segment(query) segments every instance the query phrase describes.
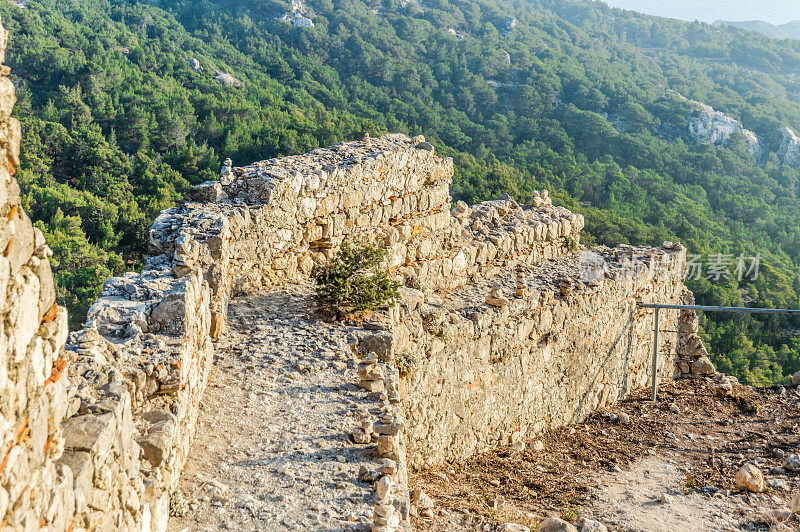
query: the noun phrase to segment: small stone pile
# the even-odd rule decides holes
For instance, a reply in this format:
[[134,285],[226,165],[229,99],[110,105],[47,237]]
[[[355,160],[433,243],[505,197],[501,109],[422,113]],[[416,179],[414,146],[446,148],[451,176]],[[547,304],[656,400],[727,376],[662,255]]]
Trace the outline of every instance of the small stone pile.
[[388,396],[385,392],[380,395],[380,415],[378,421],[374,423],[373,428],[374,433],[378,435],[377,440],[379,453],[382,457],[394,460],[398,460],[401,454],[400,443],[400,433],[403,428],[403,424],[402,419],[395,407],[388,401]]
[[380,471],[371,471],[362,466],[359,477],[362,481],[374,482],[376,493],[372,530],[376,532],[410,531],[410,504],[407,478],[405,445],[403,439],[405,423],[399,404],[398,379],[397,368],[377,361],[393,359],[391,342],[385,331],[380,330],[351,339],[351,348],[359,359],[358,374],[359,384],[362,388],[378,393],[377,409],[359,412],[359,425],[352,432],[353,442],[360,444],[376,444],[376,450],[384,462]]
[[173,263],[172,270],[173,274],[176,278],[180,278],[186,276],[194,269],[197,259],[197,250],[190,236],[186,234],[182,234],[175,242],[175,252],[173,256]]
[[501,287],[492,287],[490,292],[485,301],[488,305],[501,308],[506,307],[511,304],[510,300],[504,296]]
[[[697,314],[694,310],[682,310],[679,319],[679,339],[677,347],[678,360],[677,367],[681,374],[688,377],[700,378],[714,375],[716,370],[698,333],[699,321]],[[682,304],[694,305],[694,296],[687,290],[684,294]]]
[[382,392],[384,389],[384,372],[378,364],[378,355],[373,352],[363,357],[359,362],[358,367],[359,386],[372,392]]
[[515,280],[515,297],[525,299],[528,293],[527,287],[527,283],[525,281],[525,270],[522,266],[518,266],[515,271],[516,275]]

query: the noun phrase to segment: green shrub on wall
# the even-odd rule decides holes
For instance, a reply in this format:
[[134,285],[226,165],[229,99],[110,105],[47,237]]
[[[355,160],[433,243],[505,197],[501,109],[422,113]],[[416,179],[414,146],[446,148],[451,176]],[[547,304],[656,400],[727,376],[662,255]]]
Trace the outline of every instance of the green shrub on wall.
[[399,283],[388,278],[387,273],[378,268],[386,254],[384,249],[365,244],[344,242],[338,254],[325,266],[316,266],[312,273],[316,286],[316,299],[324,310],[340,314],[374,310],[391,302],[398,297]]

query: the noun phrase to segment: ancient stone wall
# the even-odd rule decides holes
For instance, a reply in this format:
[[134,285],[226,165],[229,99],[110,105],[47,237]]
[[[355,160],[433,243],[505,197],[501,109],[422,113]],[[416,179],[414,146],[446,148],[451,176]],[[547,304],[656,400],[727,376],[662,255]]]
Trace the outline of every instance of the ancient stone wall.
[[[64,446],[58,426],[66,414],[69,382],[63,375],[66,364],[62,349],[68,335],[66,310],[56,305],[53,279],[48,258],[52,253],[45,243],[43,233],[34,227],[20,205],[20,188],[13,175],[18,164],[21,129],[18,121],[10,117],[15,100],[14,86],[8,78],[9,68],[2,65],[0,69],[0,250],[0,311],[2,315],[0,322],[0,528],[38,528],[41,520],[53,517],[60,508],[59,492],[70,479],[60,474],[55,462]],[[8,34],[0,25],[0,64],[4,59]]]
[[387,248],[387,268],[411,286],[442,290],[462,285],[473,278],[490,276],[519,262],[532,263],[557,257],[578,245],[584,217],[554,206],[545,192],[537,192],[531,205],[522,207],[509,198],[483,203],[471,209],[460,201],[452,210],[449,188],[453,172],[452,159],[435,157],[432,146],[420,137],[413,139],[400,135],[389,135],[379,138],[341,144],[300,156],[263,161],[244,168],[224,166],[220,181],[207,182],[192,190],[192,197],[205,203],[190,203],[164,212],[155,222],[151,231],[150,253],[172,256],[175,274],[180,276],[196,264],[202,267],[215,294],[212,309],[216,332],[224,322],[225,296],[252,292],[280,282],[292,281],[310,273],[315,264],[324,264],[346,238],[381,244]]
[[[101,297],[90,309],[85,330],[68,335],[66,310],[55,304],[55,288],[48,258],[52,255],[40,230],[34,228],[20,205],[20,188],[12,176],[19,162],[20,122],[10,117],[15,98],[7,67],[0,67],[0,266],[0,413],[0,530],[164,530],[167,524],[170,492],[185,461],[212,355],[210,336],[210,289],[198,268],[177,279],[172,272],[172,264],[161,257],[150,258],[144,272],[107,280]],[[8,34],[0,26],[0,63],[3,59]]]
[[[218,180],[193,188],[190,203],[164,211],[152,226],[144,271],[110,279],[88,314],[85,328],[67,336],[66,313],[55,304],[48,247],[19,207],[19,189],[10,175],[18,161],[19,123],[9,118],[14,88],[4,77],[0,84],[0,136],[5,164],[0,164],[3,254],[0,258],[0,285],[5,286],[2,361],[0,365],[0,452],[0,522],[12,528],[164,530],[172,493],[185,462],[212,358],[212,339],[224,331],[228,297],[303,278],[352,238],[387,247],[386,267],[404,284],[402,301],[383,320],[352,341],[362,387],[377,393],[378,419],[366,418],[351,432],[355,443],[377,446],[377,453],[388,461],[376,479],[375,530],[406,530],[417,500],[408,494],[406,467],[437,463],[572,421],[619,398],[624,391],[645,384],[652,345],[650,313],[636,310],[634,301],[676,301],[687,298],[680,276],[685,256],[681,248],[597,250],[605,269],[584,280],[585,269],[577,253],[584,218],[553,204],[545,191],[535,192],[528,206],[507,197],[477,205],[451,204],[452,160],[438,157],[425,139],[393,135],[341,144],[307,154],[234,167],[227,161]],[[675,345],[689,371],[707,371],[693,315],[664,312],[664,327],[683,332],[663,335],[659,372],[666,378],[673,375]]]
[[[185,462],[213,352],[210,339],[210,290],[198,270],[180,280],[173,277],[170,268],[157,268],[151,269],[106,281],[102,295],[90,310],[86,328],[67,337],[66,312],[58,308],[54,320],[45,315],[25,357],[8,371],[15,389],[3,394],[2,409],[22,413],[10,419],[3,435],[8,438],[0,496],[4,524],[12,529],[47,528],[53,530],[164,530],[167,523],[171,491]],[[46,363],[51,370],[46,380],[41,370]],[[53,344],[60,346],[55,362]],[[13,376],[25,376],[14,384]]]
[[73,474],[75,527],[91,529],[98,526],[135,530],[164,530],[167,524],[171,493],[176,484],[187,457],[213,355],[210,333],[210,289],[199,268],[179,279],[173,277],[171,265],[159,257],[149,260],[142,274],[131,273],[106,281],[101,296],[89,310],[85,329],[70,335],[66,348],[73,384],[70,405],[73,415],[63,423],[65,451],[58,463],[70,466]]
[[[636,301],[678,303],[683,295],[684,249],[629,249],[620,250],[594,249],[592,256],[604,259],[604,275],[586,280],[581,255],[572,255],[547,263],[516,269],[439,297],[406,291],[403,301],[393,312],[393,343],[390,357],[401,370],[400,389],[402,408],[407,421],[406,442],[410,467],[438,465],[444,461],[466,457],[482,449],[530,438],[546,430],[582,420],[585,416],[622,398],[627,391],[648,385],[652,370],[654,311],[637,308]],[[658,368],[660,378],[673,378],[675,371],[675,349],[677,341],[678,311],[661,311]],[[637,268],[622,265],[631,255]]]

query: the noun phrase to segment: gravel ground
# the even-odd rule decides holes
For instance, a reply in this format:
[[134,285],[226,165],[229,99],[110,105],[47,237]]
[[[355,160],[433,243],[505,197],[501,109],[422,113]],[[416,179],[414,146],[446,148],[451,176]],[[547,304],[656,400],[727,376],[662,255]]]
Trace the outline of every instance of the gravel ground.
[[[785,529],[776,525],[772,510],[788,508],[790,500],[800,492],[800,469],[794,472],[783,467],[783,456],[800,451],[800,389],[756,389],[736,384],[730,396],[717,395],[713,382],[688,380],[662,383],[657,404],[649,400],[649,390],[637,391],[610,412],[598,412],[580,424],[553,430],[532,441],[527,441],[525,449],[499,448],[441,468],[417,472],[409,480],[411,488],[421,487],[435,499],[436,513],[433,519],[416,519],[413,524],[420,531],[484,530],[493,532],[509,521],[534,527],[546,517],[587,517],[596,519],[615,531],[800,530],[800,516],[783,516]],[[747,462],[754,463],[766,478],[768,489],[765,493],[742,492],[734,486],[735,473]]]
[[269,293],[233,299],[229,306],[229,332],[217,342],[215,362],[202,403],[197,432],[180,485],[185,503],[172,506],[185,509],[184,517],[172,517],[168,530],[367,530],[372,513],[373,486],[357,481],[360,464],[379,466],[379,460],[372,449],[353,445],[348,435],[357,424],[356,409],[372,405],[365,392],[357,387],[352,356],[345,340],[349,328],[319,321],[311,315],[311,289],[305,286],[284,287]]

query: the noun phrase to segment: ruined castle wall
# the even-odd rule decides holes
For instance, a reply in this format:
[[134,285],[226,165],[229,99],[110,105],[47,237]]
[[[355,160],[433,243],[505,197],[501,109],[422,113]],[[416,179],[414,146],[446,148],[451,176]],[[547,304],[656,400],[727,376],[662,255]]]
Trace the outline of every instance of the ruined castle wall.
[[[86,329],[68,335],[67,312],[55,304],[55,289],[49,261],[52,252],[20,206],[20,188],[12,176],[19,162],[20,124],[10,116],[14,101],[14,89],[5,66],[0,70],[0,250],[0,367],[0,530],[164,530],[167,524],[170,494],[186,459],[211,359],[211,291],[200,269],[191,269],[178,279],[173,274],[171,261],[151,257],[144,272],[107,280],[102,294],[89,311]],[[0,26],[0,62],[2,62],[8,34]]]
[[[393,314],[393,341],[391,357],[401,371],[400,388],[402,408],[408,425],[405,439],[410,467],[429,466],[468,456],[490,446],[508,444],[581,419],[587,415],[620,399],[627,391],[648,385],[651,373],[653,346],[653,310],[636,308],[636,301],[679,303],[684,292],[682,277],[686,253],[682,250],[658,250],[655,262],[641,260],[639,271],[620,268],[615,255],[605,252],[611,268],[603,277],[588,284],[580,279],[581,265],[577,257],[566,257],[549,264],[520,269],[436,299],[408,292]],[[661,378],[674,377],[678,311],[661,311],[658,372]],[[486,304],[493,286],[500,303]]]
[[[165,530],[168,518],[170,493],[185,462],[213,352],[210,339],[210,290],[198,271],[178,281],[168,267],[108,280],[101,296],[89,311],[87,328],[67,337],[66,313],[60,308],[53,320],[44,319],[25,357],[11,368],[10,376],[26,376],[16,393],[4,393],[1,408],[22,411],[3,433],[7,441],[0,495],[2,524],[13,530],[45,527],[51,530]],[[51,370],[45,380],[41,370],[45,363]],[[55,362],[52,343],[60,346]]]
[[86,328],[70,335],[66,350],[75,383],[71,404],[75,414],[63,423],[65,451],[59,462],[72,468],[75,506],[72,522],[78,529],[100,527],[135,530],[164,530],[167,524],[171,495],[186,461],[213,355],[210,333],[211,321],[210,305],[211,291],[199,268],[178,279],[173,276],[171,264],[151,258],[142,274],[131,273],[107,280],[100,297],[88,311]]
[[[376,442],[380,456],[397,461],[377,483],[376,528],[407,529],[410,501],[406,481],[406,457],[413,466],[436,463],[571,421],[620,397],[620,381],[631,388],[645,384],[652,323],[648,313],[633,310],[635,299],[676,301],[684,291],[678,275],[683,257],[681,250],[641,251],[663,258],[667,273],[654,279],[641,271],[631,280],[611,271],[601,279],[581,284],[575,260],[584,218],[552,204],[546,192],[535,192],[528,206],[507,197],[470,207],[451,203],[452,160],[438,157],[424,139],[394,135],[343,144],[301,156],[270,160],[239,168],[226,163],[219,180],[193,188],[191,202],[163,212],[151,226],[145,270],[110,279],[88,314],[85,329],[67,335],[65,310],[56,306],[47,245],[19,207],[19,188],[10,175],[18,161],[20,125],[10,117],[14,86],[0,77],[0,267],[3,317],[0,354],[0,526],[13,528],[165,530],[171,494],[186,460],[213,354],[212,339],[224,330],[228,297],[299,279],[330,258],[348,238],[386,246],[386,267],[409,287],[385,326],[353,341],[365,387],[379,393],[380,419],[363,419],[353,441]],[[704,365],[692,316],[666,312],[664,327],[687,331],[678,351],[689,369]],[[632,312],[632,341],[613,345]],[[662,376],[670,376],[674,366],[668,355],[659,364]],[[671,354],[677,338],[665,334],[661,350]],[[629,345],[624,364],[616,351]]]
[[[8,78],[8,67],[1,66],[0,71],[0,251],[0,311],[2,315],[0,322],[0,529],[28,527],[37,528],[42,517],[55,514],[60,502],[56,494],[64,482],[55,463],[64,445],[58,426],[66,414],[68,379],[63,377],[65,363],[62,348],[68,336],[66,309],[56,306],[53,278],[48,258],[52,253],[46,245],[42,232],[35,228],[21,207],[19,185],[12,176],[18,164],[21,129],[18,121],[10,117],[15,100],[14,86]],[[8,34],[0,25],[0,64],[4,59]]]
[[519,262],[530,264],[557,257],[578,245],[584,218],[552,204],[545,191],[531,205],[521,206],[509,198],[483,203],[471,208],[460,202],[452,208],[449,187],[453,174],[452,159],[435,157],[432,146],[420,138],[410,139],[402,135],[391,135],[342,144],[299,156],[262,161],[247,167],[224,166],[220,181],[203,183],[191,192],[195,202],[163,212],[151,229],[150,252],[172,258],[176,275],[181,275],[195,265],[201,266],[213,290],[212,313],[216,331],[224,324],[225,298],[235,294],[252,293],[281,282],[296,281],[310,273],[315,265],[326,263],[346,239],[379,244],[387,248],[386,267],[409,285],[438,290],[464,285],[473,278],[490,276]]

